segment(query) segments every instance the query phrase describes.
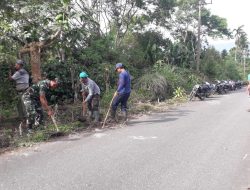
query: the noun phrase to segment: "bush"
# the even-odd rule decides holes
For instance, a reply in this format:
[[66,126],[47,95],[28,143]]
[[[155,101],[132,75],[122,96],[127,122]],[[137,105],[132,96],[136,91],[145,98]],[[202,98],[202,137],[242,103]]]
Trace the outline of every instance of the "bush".
[[163,76],[158,73],[155,73],[151,74],[146,74],[142,76],[142,77],[138,79],[136,84],[135,85],[135,89],[142,93],[145,93],[145,96],[149,98],[149,99],[153,101],[158,100],[165,100],[167,97],[168,88],[168,84],[164,76]]

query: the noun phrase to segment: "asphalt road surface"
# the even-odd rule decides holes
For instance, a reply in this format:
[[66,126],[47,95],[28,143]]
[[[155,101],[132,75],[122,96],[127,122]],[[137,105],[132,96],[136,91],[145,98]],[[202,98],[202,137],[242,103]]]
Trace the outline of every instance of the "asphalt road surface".
[[130,121],[128,126],[115,129],[98,130],[87,134],[74,134],[67,138],[58,139],[54,142],[43,143],[30,148],[20,149],[0,156],[0,190],[7,190],[247,190],[250,186],[250,112],[246,112],[250,105],[250,101],[244,89],[225,95],[216,95],[204,101],[196,100],[170,109],[164,113],[156,113]]

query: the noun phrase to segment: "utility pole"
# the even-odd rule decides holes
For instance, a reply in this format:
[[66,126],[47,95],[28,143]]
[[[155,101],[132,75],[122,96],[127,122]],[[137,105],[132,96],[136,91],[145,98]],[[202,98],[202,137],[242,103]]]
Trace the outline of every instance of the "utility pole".
[[197,46],[196,50],[197,48],[196,57],[196,71],[199,72],[200,62],[201,46],[201,23],[202,25],[201,20],[201,9],[203,5],[212,4],[212,0],[209,0],[209,2],[206,2],[206,0],[198,0],[198,27],[197,42]]

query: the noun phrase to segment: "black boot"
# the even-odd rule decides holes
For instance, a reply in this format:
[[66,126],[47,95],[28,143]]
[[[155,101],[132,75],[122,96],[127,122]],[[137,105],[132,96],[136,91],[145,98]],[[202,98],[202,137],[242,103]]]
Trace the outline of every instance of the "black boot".
[[122,111],[122,122],[124,122],[124,124],[127,120],[127,111]]
[[100,116],[99,111],[93,111],[94,121],[96,123],[100,122],[99,121]]
[[93,117],[93,112],[92,111],[88,111],[87,121],[90,122],[92,121]]
[[33,132],[33,123],[31,121],[30,122],[28,118],[26,121],[26,129],[28,134],[34,133]]
[[111,110],[111,117],[110,122],[117,122],[116,119],[116,111],[112,109]]

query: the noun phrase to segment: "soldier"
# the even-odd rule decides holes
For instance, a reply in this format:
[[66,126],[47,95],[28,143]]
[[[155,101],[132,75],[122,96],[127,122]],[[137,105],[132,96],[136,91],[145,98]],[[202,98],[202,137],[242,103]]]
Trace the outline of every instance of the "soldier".
[[43,110],[47,111],[49,117],[53,115],[53,111],[51,107],[48,104],[46,97],[46,93],[47,93],[49,89],[54,89],[58,87],[58,80],[56,79],[48,80],[50,79],[46,79],[38,82],[39,83],[34,84],[29,88],[25,92],[22,97],[23,103],[24,101],[26,116],[26,120],[28,128],[28,131],[31,131],[33,125],[35,124],[36,126],[40,124],[43,120]]
[[21,102],[21,97],[25,91],[29,86],[29,75],[27,71],[23,68],[24,66],[24,61],[22,60],[17,60],[15,65],[15,69],[16,71],[12,76],[10,71],[9,75],[9,79],[15,81],[16,83],[16,88],[18,95],[17,109],[18,111],[19,117],[21,120],[24,119],[24,106],[22,100]]
[[83,105],[86,103],[89,111],[89,119],[94,118],[95,125],[96,124],[98,124],[99,120],[99,111],[100,93],[100,89],[98,85],[92,80],[89,78],[86,72],[81,72],[79,76],[80,77],[80,81],[82,86],[82,90],[81,90],[83,98]]

